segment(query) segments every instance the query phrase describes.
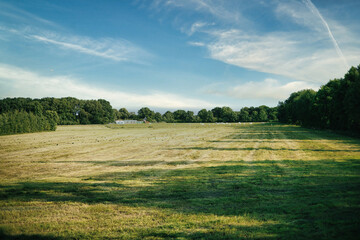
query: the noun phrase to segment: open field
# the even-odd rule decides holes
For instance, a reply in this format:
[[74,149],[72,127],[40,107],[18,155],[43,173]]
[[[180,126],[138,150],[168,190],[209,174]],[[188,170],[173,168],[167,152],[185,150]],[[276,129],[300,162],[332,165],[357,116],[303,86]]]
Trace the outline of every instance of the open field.
[[39,239],[245,239],[359,239],[360,232],[360,140],[327,132],[315,131],[287,125],[267,124],[226,125],[206,124],[154,124],[150,125],[114,126],[59,126],[58,131],[7,136],[0,136],[0,238]]

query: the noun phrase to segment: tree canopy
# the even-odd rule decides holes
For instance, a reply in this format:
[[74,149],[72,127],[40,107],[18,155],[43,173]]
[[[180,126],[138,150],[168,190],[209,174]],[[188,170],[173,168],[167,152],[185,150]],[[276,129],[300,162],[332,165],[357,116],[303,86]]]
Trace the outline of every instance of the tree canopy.
[[289,98],[283,102],[280,102],[278,106],[278,117],[280,122],[298,124],[304,126],[330,129],[337,130],[342,130],[360,133],[360,64],[357,68],[353,67],[345,74],[344,78],[331,80],[320,88],[317,92],[313,90],[302,90],[291,94]]

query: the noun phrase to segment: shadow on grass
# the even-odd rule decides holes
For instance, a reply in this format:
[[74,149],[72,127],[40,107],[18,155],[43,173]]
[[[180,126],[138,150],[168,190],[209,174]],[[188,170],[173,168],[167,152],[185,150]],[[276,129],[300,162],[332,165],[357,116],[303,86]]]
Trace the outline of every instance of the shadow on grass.
[[[325,139],[330,140],[340,140],[349,143],[353,143],[360,144],[360,139],[347,136],[324,130],[316,130],[312,129],[304,128],[298,126],[281,124],[277,123],[267,123],[265,124],[246,125],[245,129],[243,125],[237,126],[233,126],[235,130],[242,130],[241,132],[232,134],[226,137],[226,139],[241,140],[251,139],[254,140],[258,139],[265,140],[315,140],[321,140]],[[246,131],[243,130],[246,129]]]
[[[327,160],[309,161],[279,161],[227,162],[228,165],[170,170],[160,169],[154,169],[132,172],[115,172],[103,174],[85,179],[81,182],[24,182],[11,185],[0,184],[0,201],[24,201],[82,202],[90,204],[103,203],[111,203],[162,209],[166,209],[186,214],[209,214],[213,216],[248,216],[259,221],[272,221],[276,223],[245,230],[275,234],[273,238],[332,239],[336,238],[351,239],[360,234],[360,176],[360,166],[358,158],[341,162]],[[238,239],[240,233],[246,229],[239,226],[233,226],[234,232],[229,232],[218,230],[190,234],[165,228],[149,230],[144,236],[171,238],[181,237],[191,239],[201,238],[210,239]],[[147,183],[147,186],[141,186],[120,184],[124,179],[128,183],[133,180]]]
[[260,150],[279,151],[305,151],[324,152],[360,152],[360,150],[350,150],[332,149],[297,149],[281,148],[275,149],[277,148],[264,147],[250,148],[252,147],[243,148],[233,147],[229,148],[217,147],[186,147],[184,148],[171,148],[168,150],[207,150],[226,151],[243,151]]
[[[184,232],[178,231],[172,231],[168,229],[158,228],[152,229],[149,231],[141,234],[141,239],[201,239],[214,240],[225,239],[229,240],[250,239],[279,239],[279,237],[274,234],[268,233],[264,230],[271,226],[272,227],[282,227],[276,224],[266,225],[266,224],[261,227],[244,226],[228,225],[227,226],[230,230],[227,231],[215,229],[214,227],[208,226],[211,229],[205,232],[201,231],[191,233]],[[292,236],[296,237],[296,235],[290,233],[288,236],[288,239],[293,239]],[[214,225],[216,224],[214,221]]]
[[65,240],[65,238],[52,236],[53,235],[49,235],[31,234],[21,234],[15,235],[7,234],[4,230],[0,228],[0,239],[5,240]]
[[56,163],[70,163],[68,162],[74,163],[98,165],[114,166],[118,167],[133,166],[139,166],[143,167],[147,166],[164,165],[174,166],[191,164],[193,162],[184,160],[173,161],[153,160],[147,160],[149,161],[141,160],[142,161],[136,160],[114,160],[94,161],[96,160],[86,161],[87,160],[79,161],[70,160],[68,161],[56,161]]

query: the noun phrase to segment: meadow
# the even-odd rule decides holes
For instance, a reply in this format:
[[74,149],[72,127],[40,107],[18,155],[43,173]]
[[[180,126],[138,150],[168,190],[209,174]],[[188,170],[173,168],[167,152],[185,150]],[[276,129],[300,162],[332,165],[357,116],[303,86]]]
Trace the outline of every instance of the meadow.
[[291,125],[273,124],[198,124],[146,124],[121,126],[115,125],[59,126],[55,132],[47,132],[0,136],[0,239],[360,239],[360,140],[325,131],[312,130]]

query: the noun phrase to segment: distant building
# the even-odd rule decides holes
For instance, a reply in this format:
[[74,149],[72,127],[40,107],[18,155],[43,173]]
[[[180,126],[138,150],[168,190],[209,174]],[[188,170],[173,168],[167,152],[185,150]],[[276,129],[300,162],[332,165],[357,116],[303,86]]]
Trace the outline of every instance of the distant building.
[[132,120],[116,120],[115,123],[117,124],[121,124],[119,125],[124,124],[140,124],[144,123],[144,121]]

